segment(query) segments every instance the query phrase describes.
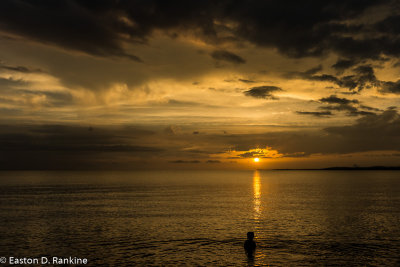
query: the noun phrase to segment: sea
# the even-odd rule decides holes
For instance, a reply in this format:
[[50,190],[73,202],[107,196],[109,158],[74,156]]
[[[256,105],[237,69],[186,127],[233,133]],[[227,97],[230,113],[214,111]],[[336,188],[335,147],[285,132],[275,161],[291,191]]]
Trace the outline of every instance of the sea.
[[[0,172],[0,256],[3,264],[18,259],[48,259],[51,264],[53,258],[87,259],[86,266],[400,266],[400,171],[265,171],[261,170],[239,171],[197,171],[132,171],[128,172],[64,171]],[[257,246],[254,257],[249,257],[244,253],[243,244],[249,231],[254,232]]]

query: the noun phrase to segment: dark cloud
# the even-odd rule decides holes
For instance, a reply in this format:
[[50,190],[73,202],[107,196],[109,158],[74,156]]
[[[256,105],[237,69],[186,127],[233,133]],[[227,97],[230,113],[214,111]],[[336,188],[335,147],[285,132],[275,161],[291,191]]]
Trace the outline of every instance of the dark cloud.
[[181,107],[189,107],[200,106],[204,105],[204,104],[192,101],[182,101],[174,99],[169,99],[167,103],[168,106]]
[[398,15],[392,15],[377,23],[375,26],[378,31],[393,35],[396,35],[400,33],[400,15],[396,14]]
[[[343,91],[345,92],[340,92],[341,94],[348,95],[358,95],[361,93],[354,91]],[[331,87],[330,89],[332,89]]]
[[[348,116],[368,115],[372,115],[376,113],[370,111],[380,111],[381,110],[370,107],[361,105],[359,101],[355,99],[340,98],[335,95],[331,95],[331,96],[324,98],[319,99],[320,102],[329,104],[329,106],[321,106],[320,109],[332,111],[345,111]],[[369,111],[359,110],[359,108],[369,110]]]
[[353,18],[360,14],[368,7],[378,4],[378,1],[368,1],[362,3],[358,1],[333,1],[315,2],[281,1],[277,2],[271,1],[254,1],[250,4],[236,5],[233,11],[233,17],[239,22],[237,33],[242,37],[259,45],[268,46],[275,46],[283,53],[293,57],[316,56],[320,55],[327,51],[332,50],[338,51],[341,47],[338,43],[337,48],[329,43],[333,41],[339,42],[347,36],[355,33],[360,30],[360,26],[353,26],[343,23],[346,18]]
[[369,115],[376,115],[376,113],[374,112],[365,111],[361,110],[362,111],[358,110],[354,112],[349,113],[351,114],[349,115],[355,115],[353,116],[362,115],[362,116]]
[[202,163],[198,160],[189,160],[191,161],[185,160],[177,160],[173,161],[170,161],[170,163],[185,164],[191,164]]
[[332,111],[344,111],[349,116],[368,115],[372,115],[376,114],[374,112],[366,111],[359,110],[358,108],[348,104],[341,104],[337,105],[329,106],[324,106],[320,107],[320,109]]
[[217,160],[207,160],[206,163],[215,163],[213,164],[217,163],[221,163],[221,161]]
[[287,153],[282,156],[282,157],[287,158],[297,158],[308,157],[309,155],[304,152],[297,152],[295,153]]
[[[117,36],[124,34],[128,34],[133,29],[126,25],[118,18],[122,11],[115,8],[115,6],[112,1],[103,1],[91,6],[85,6],[85,1],[10,1],[6,0],[1,2],[0,15],[0,29],[38,41],[45,43],[52,44],[65,48],[84,52],[92,55],[103,56],[112,56],[125,57],[135,61],[142,61],[136,56],[125,52],[122,47],[122,38]],[[109,12],[103,8],[110,8]],[[25,14],[19,17],[18,14]]]
[[[126,52],[123,48],[123,42],[146,43],[155,30],[161,30],[169,33],[174,38],[183,32],[194,32],[199,37],[212,44],[247,41],[260,46],[277,48],[281,53],[293,57],[317,56],[332,51],[346,58],[380,58],[382,54],[393,56],[400,56],[398,15],[387,17],[375,24],[365,23],[356,19],[366,10],[379,5],[389,5],[392,1],[385,0],[368,0],[364,1],[354,0],[298,1],[291,0],[275,1],[264,1],[258,0],[242,2],[229,0],[221,1],[163,1],[159,0],[139,1],[117,1],[109,0],[99,1],[67,0],[53,1],[24,1],[2,0],[0,6],[0,29],[41,42],[100,56],[120,56],[140,61],[138,57]],[[352,24],[348,23],[349,20],[357,20]]]
[[389,93],[400,94],[400,80],[399,80],[395,82],[388,81],[384,81],[380,83],[381,87],[380,92],[385,93]]
[[[319,65],[315,67],[308,70],[303,73],[304,76],[307,77],[311,75],[313,75],[323,70],[323,69],[322,65]],[[301,73],[300,74],[301,76]]]
[[383,111],[377,108],[372,107],[363,105],[360,105],[361,110],[362,109],[365,109],[371,111]]
[[376,77],[374,73],[374,71],[372,67],[368,65],[362,65],[364,66],[359,66],[354,69],[355,75],[351,75],[342,77],[337,84],[341,87],[347,88],[350,90],[355,90],[360,91],[364,89],[365,88],[369,88],[374,87],[379,85],[379,82]]
[[290,72],[285,74],[285,78],[298,78],[313,81],[330,82],[342,88],[347,88],[350,92],[341,92],[344,94],[356,94],[364,89],[368,89],[373,87],[378,88],[380,92],[385,93],[397,93],[400,91],[399,88],[400,80],[396,82],[388,81],[384,81],[377,79],[374,69],[371,65],[360,65],[351,69],[352,75],[347,75],[337,76],[329,74],[315,74],[323,69],[318,67],[302,72]]
[[106,164],[109,168],[112,161],[121,163],[125,158],[146,157],[150,155],[157,155],[163,151],[163,148],[153,146],[133,141],[137,138],[152,134],[154,133],[148,131],[123,127],[112,128],[96,127],[91,128],[78,126],[44,125],[40,126],[24,125],[19,126],[13,125],[2,125],[0,132],[0,157],[1,169],[58,169],[103,168]]
[[162,151],[158,148],[130,144],[129,139],[136,135],[143,135],[149,132],[135,131],[130,131],[128,138],[121,137],[124,129],[112,130],[103,129],[89,130],[85,127],[73,127],[53,125],[44,125],[42,126],[26,126],[22,127],[2,126],[9,128],[4,130],[0,134],[0,146],[2,151],[72,151],[79,152],[83,151],[88,152],[157,152]]
[[350,105],[344,104],[340,104],[338,105],[322,106],[318,108],[325,110],[345,111],[349,112],[350,113],[357,112],[357,108],[354,107]]
[[383,60],[382,55],[390,56],[399,57],[400,53],[400,49],[398,48],[399,42],[398,37],[392,36],[382,36],[382,32],[377,31],[375,32],[370,32],[366,24],[363,28],[366,30],[365,34],[366,38],[362,38],[360,39],[356,38],[356,34],[350,37],[331,38],[330,49],[340,55],[344,57],[351,58],[359,60],[366,59],[379,60]]
[[16,66],[0,65],[0,69],[3,69],[17,72],[26,73],[40,73],[45,72],[40,69],[34,69],[23,66]]
[[241,82],[246,83],[256,83],[256,81],[244,79],[237,79]]
[[311,76],[306,75],[302,75],[302,78],[307,79],[313,81],[330,82],[334,83],[339,84],[341,83],[339,79],[336,77],[332,75],[327,74],[324,74],[320,75],[309,75]]
[[304,115],[311,115],[317,117],[329,116],[334,115],[329,111],[320,112],[314,111],[315,112],[300,111],[296,111],[297,114]]
[[356,81],[357,85],[359,91],[366,87],[369,84],[376,87],[377,79],[373,70],[372,66],[368,65],[362,65],[355,68],[354,71],[357,75],[354,80]]
[[361,105],[359,101],[355,99],[340,98],[335,95],[331,95],[331,96],[319,99],[319,101],[325,104],[329,104],[326,106],[321,106],[318,108],[324,110],[323,112],[313,111],[309,112],[303,111],[297,111],[296,113],[304,115],[312,115],[317,117],[334,115],[331,111],[347,112],[346,113],[347,116],[372,115],[374,115],[379,109],[363,105]]
[[338,98],[337,96],[333,95],[330,96],[325,98],[321,98],[319,101],[330,104],[344,104],[359,103],[359,101],[355,99],[351,100],[344,98]]
[[289,72],[285,74],[285,78],[293,79],[304,79],[306,80],[327,82],[338,83],[339,79],[335,76],[328,74],[319,74],[317,75],[318,72],[322,71],[322,64],[317,66],[303,72]]
[[352,67],[358,63],[356,60],[352,59],[338,59],[336,63],[331,66],[333,68],[340,72],[341,72],[347,69]]
[[355,124],[348,126],[329,127],[324,130],[327,132],[339,136],[347,141],[350,150],[355,151],[382,150],[400,150],[400,117],[395,109],[389,109],[378,115],[373,115],[365,116],[357,120]]
[[247,62],[241,57],[231,52],[224,50],[216,50],[211,53],[211,57],[216,60],[224,61],[229,62],[235,64],[243,64]]
[[282,91],[282,89],[278,87],[274,86],[260,86],[256,87],[253,87],[243,93],[247,96],[258,98],[269,99],[279,99],[272,94],[273,92]]

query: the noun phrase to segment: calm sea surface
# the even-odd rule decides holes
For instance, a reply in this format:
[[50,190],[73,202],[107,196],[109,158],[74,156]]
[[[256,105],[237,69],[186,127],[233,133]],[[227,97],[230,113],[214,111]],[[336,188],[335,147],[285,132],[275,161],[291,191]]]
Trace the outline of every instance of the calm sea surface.
[[[400,172],[392,171],[198,171],[161,172],[0,172],[0,256],[39,258],[43,256],[72,257],[87,258],[90,265],[122,266],[126,265],[149,266],[168,266],[191,265],[214,266],[287,266],[330,265],[344,266],[367,265],[400,266]],[[248,259],[242,248],[248,231],[255,231],[257,246],[255,259]]]

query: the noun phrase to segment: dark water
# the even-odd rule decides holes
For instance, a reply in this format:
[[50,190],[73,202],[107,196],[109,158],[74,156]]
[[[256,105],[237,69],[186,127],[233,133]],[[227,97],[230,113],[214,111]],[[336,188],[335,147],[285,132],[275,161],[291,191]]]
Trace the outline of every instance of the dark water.
[[[154,265],[252,266],[277,265],[287,266],[330,265],[345,266],[364,265],[400,266],[400,171],[276,171],[244,172],[210,171],[177,172],[0,172],[0,256],[28,257],[32,258],[44,256],[73,257],[87,258],[90,265],[122,266],[127,265],[149,266]],[[244,253],[243,246],[247,231],[254,231],[258,247],[254,259],[248,259]]]

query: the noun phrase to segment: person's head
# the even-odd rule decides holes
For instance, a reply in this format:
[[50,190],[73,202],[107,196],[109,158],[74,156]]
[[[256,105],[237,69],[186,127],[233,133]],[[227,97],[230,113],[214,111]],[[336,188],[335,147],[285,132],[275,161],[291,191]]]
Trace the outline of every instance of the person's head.
[[254,238],[254,232],[249,232],[247,233],[247,237],[249,240],[253,240]]

